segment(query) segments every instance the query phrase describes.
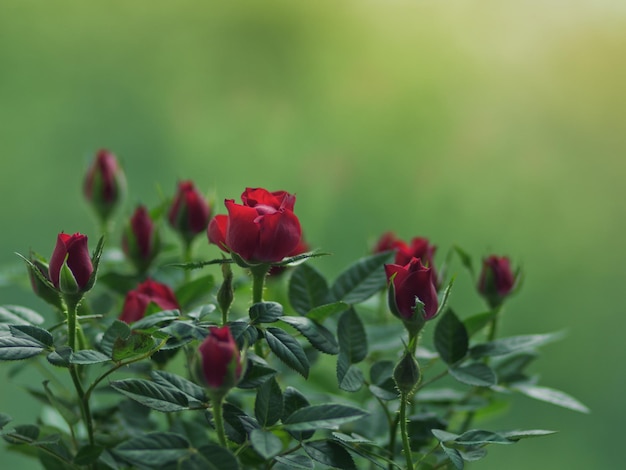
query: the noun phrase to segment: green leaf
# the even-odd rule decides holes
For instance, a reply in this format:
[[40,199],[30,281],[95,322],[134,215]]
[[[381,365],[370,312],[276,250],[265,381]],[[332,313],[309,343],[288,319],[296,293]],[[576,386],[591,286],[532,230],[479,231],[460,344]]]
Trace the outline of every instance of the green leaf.
[[105,285],[113,291],[123,296],[128,292],[136,288],[140,280],[136,274],[124,274],[112,271],[108,271],[102,274],[98,273],[98,281]]
[[187,306],[200,301],[209,296],[214,285],[214,276],[210,274],[192,280],[185,283],[176,289],[175,296],[181,306]]
[[335,468],[349,470],[356,470],[356,467],[352,458],[348,452],[342,446],[331,440],[319,440],[321,441],[316,441],[304,443],[303,447],[306,453],[314,460],[322,464]]
[[281,390],[275,378],[273,377],[263,383],[258,389],[255,402],[255,416],[259,424],[264,427],[273,425],[280,419],[283,412],[283,399]]
[[354,364],[350,364],[349,360],[345,354],[341,353],[338,358],[336,371],[339,388],[346,391],[355,392],[359,390],[364,385],[364,379],[362,371]]
[[471,337],[475,334],[482,330],[485,326],[489,324],[492,320],[499,312],[497,309],[489,311],[476,314],[464,320],[464,324],[468,333],[468,336]]
[[171,387],[167,387],[144,379],[131,379],[116,380],[110,384],[112,388],[134,400],[150,408],[164,412],[171,412],[184,410],[189,408],[189,402],[187,396],[182,392]]
[[386,360],[375,362],[370,369],[370,382],[369,389],[378,398],[386,401],[398,398],[398,393],[392,376],[395,365],[392,361]]
[[445,289],[440,299],[437,311],[434,316],[438,316],[443,312],[447,310],[447,306],[448,300],[455,280],[454,276],[448,284]]
[[181,392],[189,399],[200,403],[204,403],[208,402],[208,399],[204,389],[192,382],[178,375],[162,370],[152,370],[151,375],[155,383],[171,389],[174,389]]
[[294,328],[304,336],[305,336],[311,345],[321,352],[333,355],[337,354],[339,351],[339,346],[333,334],[323,326],[306,317],[286,316],[280,319]]
[[63,346],[58,348],[54,351],[47,355],[47,359],[49,362],[51,364],[58,367],[69,367],[71,363],[73,352],[71,348],[67,346]]
[[498,433],[485,430],[474,429],[465,432],[454,439],[454,443],[469,446],[473,446],[489,444],[513,444],[515,441],[510,440]]
[[584,413],[590,413],[590,409],[571,396],[561,391],[546,387],[523,383],[519,383],[511,386],[511,388],[529,397],[565,408]]
[[141,468],[163,468],[168,464],[175,462],[188,454],[189,447],[189,442],[182,436],[174,433],[162,432],[156,432],[143,435],[125,441],[113,449],[115,455],[121,458],[131,464],[136,465]]
[[329,290],[326,279],[317,269],[308,264],[302,264],[293,270],[292,274],[289,281],[288,292],[288,296],[290,303],[295,311],[303,315],[316,307],[327,303],[329,296]]
[[[393,462],[382,454],[386,454],[387,450],[379,447],[373,442],[363,438],[350,436],[342,433],[333,432],[332,434],[336,442],[352,453],[357,455],[369,461],[373,465],[384,470],[388,469],[391,465],[401,470],[401,467]],[[363,445],[367,445],[368,450],[366,453],[363,449]],[[384,460],[387,464],[383,464],[376,458]]]
[[462,457],[460,453],[457,449],[447,447],[442,443],[440,444],[444,452],[449,459],[457,470],[463,470],[464,466],[464,462]]
[[13,418],[10,416],[4,413],[0,413],[0,430],[4,428]]
[[[283,412],[281,419],[283,422],[296,411],[310,405],[310,404],[305,396],[295,388],[288,386],[283,395]],[[315,431],[306,431],[302,432],[298,431],[288,431],[293,437],[299,441],[307,440],[312,437]]]
[[245,347],[249,346],[253,344],[257,341],[259,334],[257,327],[249,325],[248,321],[242,320],[236,320],[228,323],[231,333],[239,348],[243,349]]
[[3,433],[2,437],[8,442],[12,444],[24,444],[26,443],[31,444],[37,440],[39,436],[40,432],[39,427],[34,425],[17,425],[13,430]]
[[34,311],[25,307],[13,305],[4,305],[0,307],[0,323],[17,325],[26,324],[41,324],[45,321],[41,315]]
[[464,325],[459,320],[452,310],[448,309],[446,313],[440,318],[435,329],[434,344],[442,359],[448,364],[453,364],[465,357],[468,349],[469,341],[467,332]]
[[350,364],[354,364],[363,360],[367,355],[368,347],[366,334],[361,320],[353,308],[341,314],[338,324],[338,337],[340,352],[345,355]]
[[115,342],[112,353],[112,359],[118,362],[143,355],[155,349],[155,341],[151,335],[137,332],[133,332],[128,338],[118,338]]
[[542,430],[538,429],[536,430],[517,430],[500,432],[499,434],[505,437],[510,440],[515,441],[528,438],[541,437],[557,433],[557,431],[547,430]]
[[80,466],[85,466],[90,465],[96,462],[102,453],[104,449],[103,447],[95,445],[86,445],[81,447],[74,458],[73,463]]
[[280,453],[282,449],[282,441],[277,436],[270,432],[260,429],[255,429],[250,434],[250,442],[255,451],[259,453],[264,459],[268,460]]
[[43,352],[46,347],[40,342],[27,336],[23,337],[4,336],[0,336],[0,360],[21,360],[33,357]]
[[199,465],[192,467],[183,465],[180,470],[239,470],[240,467],[236,458],[228,449],[225,449],[216,444],[207,444],[198,449],[197,454],[193,453],[192,456],[197,460]]
[[249,310],[249,317],[252,323],[252,324],[267,323],[275,322],[283,316],[283,309],[282,305],[276,302],[260,302],[252,305]]
[[308,377],[309,369],[310,365],[307,357],[302,347],[298,341],[282,329],[271,327],[265,331],[265,335],[268,345],[274,354],[283,362],[288,366],[306,378]]
[[463,266],[467,269],[468,269],[472,276],[475,274],[474,270],[471,256],[466,252],[458,246],[454,246],[455,251],[459,257]]
[[283,456],[276,456],[275,460],[281,464],[285,465],[286,468],[290,470],[293,469],[312,470],[316,467],[312,459],[305,455],[295,454],[288,454]]
[[521,382],[527,381],[528,379],[524,372],[525,368],[538,357],[537,353],[532,352],[530,353],[520,353],[503,357],[493,363],[494,368],[498,376],[500,384],[504,383]]
[[179,310],[166,310],[160,312],[154,313],[144,317],[137,321],[132,324],[132,330],[146,330],[153,327],[167,322],[168,323],[181,317]]
[[336,314],[346,311],[351,306],[343,301],[337,302],[321,305],[312,309],[306,315],[308,319],[318,322],[322,322],[326,319]]
[[465,366],[455,367],[450,367],[449,372],[455,379],[462,383],[474,386],[487,387],[497,384],[497,378],[495,372],[488,365],[481,363],[474,363]]
[[247,365],[245,369],[245,373],[242,379],[237,385],[238,388],[245,389],[251,389],[256,388],[272,376],[276,375],[277,371],[269,366],[266,361],[259,357],[248,353],[247,361]]
[[362,258],[354,263],[338,276],[331,288],[331,293],[334,300],[340,300],[350,304],[354,304],[362,302],[383,289],[386,285],[387,281],[383,265],[391,260],[394,256],[394,252],[385,252]]
[[11,334],[15,337],[31,338],[35,340],[48,347],[52,347],[54,340],[51,334],[46,330],[36,326],[32,325],[10,325],[9,327]]
[[131,331],[130,327],[126,323],[119,320],[115,320],[110,326],[104,333],[100,343],[100,348],[105,354],[112,355],[114,345],[119,338],[123,339],[127,339],[130,335]]
[[73,364],[86,365],[106,362],[111,360],[111,358],[104,354],[100,352],[93,350],[81,350],[72,354],[70,358],[70,363]]
[[301,431],[321,429],[336,429],[339,425],[350,422],[368,415],[368,413],[358,408],[337,404],[323,404],[304,407],[292,413],[287,419],[283,421],[285,429],[297,431]]
[[495,356],[509,354],[522,351],[530,350],[537,347],[554,341],[560,339],[564,336],[560,331],[556,333],[514,336],[476,345],[470,351],[473,357]]

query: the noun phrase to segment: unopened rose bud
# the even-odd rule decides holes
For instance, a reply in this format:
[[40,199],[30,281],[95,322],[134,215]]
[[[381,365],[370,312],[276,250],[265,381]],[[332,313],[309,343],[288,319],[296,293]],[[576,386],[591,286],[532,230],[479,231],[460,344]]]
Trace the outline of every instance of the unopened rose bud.
[[108,220],[112,212],[122,201],[126,186],[124,174],[114,154],[106,150],[102,149],[97,154],[86,174],[84,182],[84,194],[86,198],[93,207],[98,216],[104,221]]
[[208,389],[210,394],[223,396],[238,383],[243,373],[242,366],[242,360],[240,352],[228,326],[224,326],[220,328],[216,327],[210,328],[209,334],[199,347],[196,359],[195,372],[198,378]]
[[145,272],[158,253],[160,248],[160,240],[157,228],[153,222],[145,206],[140,205],[136,210],[128,222],[122,235],[122,247],[124,252],[128,259],[132,262],[139,272]]
[[89,287],[89,282],[94,269],[88,248],[87,236],[79,233],[71,234],[60,233],[57,238],[57,242],[49,263],[49,278],[55,288],[66,294],[75,294],[87,291]]
[[487,301],[492,308],[498,307],[511,292],[515,284],[515,276],[511,268],[509,259],[506,257],[500,257],[492,255],[484,259],[477,287],[478,291]]
[[171,227],[181,235],[185,242],[189,244],[194,237],[207,229],[210,216],[210,207],[203,197],[195,188],[191,181],[184,181],[179,183],[178,189],[177,193],[169,210],[168,219]]

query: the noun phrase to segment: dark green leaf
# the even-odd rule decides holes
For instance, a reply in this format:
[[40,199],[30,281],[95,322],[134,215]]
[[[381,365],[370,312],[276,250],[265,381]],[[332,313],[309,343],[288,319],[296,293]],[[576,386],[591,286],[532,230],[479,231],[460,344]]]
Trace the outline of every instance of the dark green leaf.
[[0,413],[0,430],[4,428],[11,420],[12,422],[12,417],[4,413]]
[[81,466],[85,466],[90,465],[96,462],[102,453],[104,449],[103,447],[95,445],[86,445],[79,449],[79,450],[74,458],[74,464]]
[[200,301],[209,296],[214,285],[214,276],[210,274],[192,280],[185,283],[176,289],[175,295],[180,305],[184,307]]
[[519,383],[512,386],[511,388],[529,397],[579,412],[588,413],[591,411],[587,407],[577,400],[564,392],[554,389],[546,387],[523,383]]
[[508,355],[502,358],[498,362],[494,361],[493,366],[499,378],[499,383],[523,382],[528,378],[524,375],[524,371],[527,366],[538,357],[537,353],[531,352],[533,353],[523,353],[512,355]]
[[440,319],[437,324],[435,331],[434,344],[442,359],[448,364],[453,364],[464,358],[467,352],[469,342],[467,332],[464,325],[459,320],[452,310],[450,308]]
[[[389,468],[388,464],[400,469],[403,467],[401,467],[382,455],[387,453],[386,449],[378,448],[373,442],[360,438],[354,438],[341,433],[332,433],[335,438],[335,442],[341,445],[350,452],[359,456],[369,461],[374,466],[385,470]],[[363,451],[363,444],[368,445],[368,452]],[[378,459],[382,459],[386,462],[385,464],[381,463]]]
[[85,365],[100,363],[109,361],[112,359],[104,354],[100,352],[93,350],[81,350],[72,354],[70,358],[70,363],[74,364]]
[[[281,418],[283,422],[292,414],[299,409],[309,406],[310,404],[304,395],[296,389],[292,387],[287,387],[283,395],[283,414]],[[315,431],[306,431],[302,432],[298,431],[289,431],[290,434],[296,439],[300,441],[309,439],[313,435]]]
[[269,366],[266,361],[256,356],[248,354],[248,358],[244,376],[237,385],[238,388],[247,389],[252,389],[257,387],[271,377],[275,375],[277,371]]
[[350,309],[342,314],[339,320],[338,327],[338,340],[341,353],[345,355],[350,364],[354,364],[360,362],[366,357],[368,349],[366,333],[360,318],[356,313],[354,309]]
[[337,369],[336,369],[339,388],[346,391],[355,392],[359,390],[364,385],[364,378],[361,370],[355,365],[350,363],[346,356],[343,352],[339,354],[337,364]]
[[488,365],[481,363],[474,363],[464,366],[454,367],[450,367],[449,372],[456,380],[465,384],[482,387],[488,387],[497,384],[497,378],[495,372]]
[[156,345],[155,341],[151,335],[135,332],[134,332],[126,339],[118,338],[115,343],[113,348],[112,357],[113,361],[121,361],[143,355],[155,349]]
[[264,427],[270,426],[274,424],[280,419],[283,412],[283,399],[281,390],[276,380],[272,377],[264,382],[258,389],[255,402],[255,416],[259,424]]
[[288,417],[284,422],[285,428],[291,430],[303,431],[321,429],[332,429],[336,428],[340,425],[366,416],[367,412],[357,408],[349,406],[337,404],[324,404],[320,405],[308,406],[297,410]]
[[187,455],[189,448],[189,442],[182,436],[177,434],[164,432],[158,432],[142,435],[125,441],[114,449],[115,455],[132,464],[142,468],[162,468],[167,464],[177,461]]
[[306,378],[309,372],[309,361],[302,347],[298,341],[286,332],[278,328],[270,327],[265,332],[265,336],[268,344],[273,353],[288,366]]
[[474,272],[472,260],[470,255],[459,247],[458,246],[454,246],[454,250],[458,255],[464,267],[468,269],[471,274],[474,275]]
[[54,340],[51,334],[46,330],[36,326],[32,325],[10,325],[9,328],[11,333],[14,337],[21,338],[31,338],[35,340],[48,347],[52,347]]
[[39,436],[40,431],[38,426],[33,425],[18,425],[12,430],[4,433],[2,437],[8,442],[14,444],[24,444],[26,443],[31,444],[36,441]]
[[306,317],[286,316],[280,319],[294,328],[307,338],[311,345],[321,352],[333,355],[339,353],[339,346],[333,334],[327,329],[325,327]]
[[471,337],[478,332],[482,330],[485,326],[489,324],[494,317],[499,313],[498,310],[492,310],[490,311],[484,312],[476,314],[464,320],[464,324],[468,333],[468,336]]
[[458,439],[459,435],[452,433],[439,429],[432,429],[431,431],[434,436],[441,442],[449,442],[454,441],[457,437]]
[[440,299],[437,311],[434,316],[439,316],[442,312],[447,311],[447,307],[448,299],[452,289],[454,282],[455,278],[453,277],[448,284],[445,289]]
[[0,360],[20,360],[29,358],[37,355],[44,351],[47,348],[40,342],[27,336],[22,337],[4,336],[0,336]]
[[255,429],[250,434],[250,442],[255,451],[259,453],[263,458],[268,460],[280,453],[282,449],[282,441],[277,436],[270,432],[260,429]]
[[195,321],[185,320],[177,320],[158,330],[180,340],[196,339],[201,341],[204,340],[208,333],[206,327],[198,326]]
[[260,427],[253,417],[247,416],[244,411],[230,403],[224,403],[223,408],[223,415],[225,423],[225,429],[228,439],[236,443],[241,444],[245,442],[249,432]]
[[275,460],[286,467],[284,468],[290,470],[292,469],[313,470],[315,466],[314,462],[307,455],[292,454],[281,456],[276,456]]
[[187,398],[200,403],[206,403],[208,400],[204,389],[192,382],[180,376],[166,371],[158,370],[151,371],[152,378],[154,379],[155,383],[169,388],[173,388],[187,396]]
[[249,317],[252,323],[252,324],[267,323],[271,323],[276,321],[283,316],[283,309],[282,305],[276,302],[260,302],[252,305],[249,310]]
[[470,430],[455,438],[454,442],[458,444],[471,446],[489,444],[511,444],[514,442],[499,434],[494,432],[476,429],[474,430]]
[[322,464],[335,468],[349,470],[356,470],[356,467],[352,458],[348,452],[340,445],[333,441],[327,440],[319,440],[321,441],[316,441],[304,443],[303,447],[306,453],[314,460]]
[[225,449],[216,444],[207,444],[198,449],[197,457],[201,458],[199,466],[189,467],[184,467],[180,470],[239,470],[239,465],[235,456],[227,449]]
[[69,367],[73,353],[71,347],[63,346],[58,348],[54,351],[47,355],[47,360],[53,365],[59,367]]
[[351,306],[343,301],[337,302],[321,305],[310,310],[306,315],[306,317],[314,321],[322,323],[326,319],[332,316],[345,311]]
[[479,460],[483,458],[487,455],[487,450],[481,447],[467,447],[464,449],[458,449],[458,450],[462,457],[464,461],[475,461]]
[[188,408],[189,404],[187,396],[179,390],[142,379],[123,379],[111,383],[111,387],[132,399],[150,408],[164,412],[169,412],[180,411]]
[[98,281],[105,285],[113,291],[123,296],[128,292],[136,288],[139,281],[139,278],[134,274],[124,274],[108,271],[102,274],[98,273]]
[[485,343],[479,344],[471,348],[471,354],[475,357],[496,356],[531,350],[537,347],[551,342],[560,339],[564,336],[563,333],[557,332],[558,333],[527,335],[523,335],[504,338]]
[[334,300],[339,301],[343,301],[349,304],[354,304],[362,302],[383,289],[387,283],[385,272],[383,268],[384,264],[391,261],[394,255],[394,252],[385,252],[363,258],[354,263],[338,276],[331,288],[331,293]]
[[44,319],[41,315],[34,311],[25,307],[13,305],[4,305],[0,307],[0,323],[16,325],[27,324],[36,325],[44,323]]
[[258,337],[258,331],[256,327],[249,324],[248,321],[242,320],[236,320],[238,321],[229,322],[228,324],[230,328],[231,333],[237,344],[239,348],[243,349],[245,347],[253,345],[257,341]]
[[302,264],[293,271],[289,282],[288,291],[289,300],[295,311],[303,315],[315,308],[328,302],[329,292],[328,286],[325,278],[321,273],[309,264]]

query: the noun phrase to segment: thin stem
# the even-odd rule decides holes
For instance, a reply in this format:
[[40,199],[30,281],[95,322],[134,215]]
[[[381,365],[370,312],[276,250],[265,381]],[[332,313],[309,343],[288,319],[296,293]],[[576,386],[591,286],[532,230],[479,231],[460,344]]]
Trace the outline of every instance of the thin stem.
[[227,444],[224,426],[223,416],[222,412],[224,397],[220,396],[221,397],[212,397],[212,401],[213,407],[212,407],[215,426],[219,441],[222,447],[227,448]]
[[263,301],[263,296],[264,286],[266,275],[269,269],[268,265],[263,264],[261,265],[257,265],[250,268],[251,273],[253,278],[253,282],[252,303],[258,303]]
[[400,409],[400,417],[399,415],[400,426],[403,448],[403,452],[405,456],[407,470],[413,470],[414,468],[412,458],[407,425],[407,407],[409,399],[408,395],[403,393],[401,396]]
[[[184,263],[191,263],[192,259],[192,244],[191,240],[183,240],[183,259]],[[185,284],[191,280],[191,271],[188,269],[184,269],[184,278]]]
[[419,469],[419,466],[426,458],[432,454],[438,449],[439,445],[439,443],[438,443],[430,449],[426,454],[424,454],[416,464]]
[[447,375],[448,375],[448,368],[437,375],[428,380],[425,381],[421,383],[416,387],[416,391],[418,391],[423,388],[433,383],[434,382],[439,380]]

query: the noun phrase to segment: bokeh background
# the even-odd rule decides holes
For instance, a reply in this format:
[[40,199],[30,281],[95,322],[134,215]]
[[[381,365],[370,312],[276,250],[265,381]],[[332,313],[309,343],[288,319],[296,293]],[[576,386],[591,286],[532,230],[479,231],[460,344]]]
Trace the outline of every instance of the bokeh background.
[[[362,253],[385,230],[395,230],[401,237],[428,236],[439,246],[439,260],[455,242],[479,257],[490,253],[507,254],[525,267],[526,281],[523,291],[510,303],[502,326],[506,335],[566,330],[566,340],[544,347],[545,355],[537,364],[543,384],[570,392],[593,410],[589,416],[519,397],[510,413],[484,425],[493,428],[541,428],[561,430],[559,434],[505,448],[490,448],[488,458],[469,467],[484,469],[581,469],[618,467],[626,405],[623,286],[626,262],[624,199],[626,195],[626,9],[622,1],[388,1],[308,2],[94,1],[90,2],[4,0],[0,2],[0,261],[3,265],[0,304],[20,303],[43,309],[24,289],[5,285],[13,270],[23,270],[13,252],[27,253],[30,247],[49,256],[59,231],[80,231],[97,237],[94,221],[81,196],[81,175],[95,151],[103,146],[115,151],[125,167],[131,193],[123,212],[128,215],[137,201],[153,205],[172,194],[179,178],[191,178],[216,201],[238,196],[246,185],[297,192],[297,210],[309,242],[335,255],[313,262],[331,276]],[[36,417],[36,404],[20,388],[32,379],[25,375],[8,382],[6,365],[0,368],[0,409],[24,424]],[[470,298],[470,278],[457,266],[459,275],[452,302],[463,317],[482,308]],[[1,462],[9,468],[38,468],[0,447]],[[198,251],[217,256],[217,249],[200,244]]]

